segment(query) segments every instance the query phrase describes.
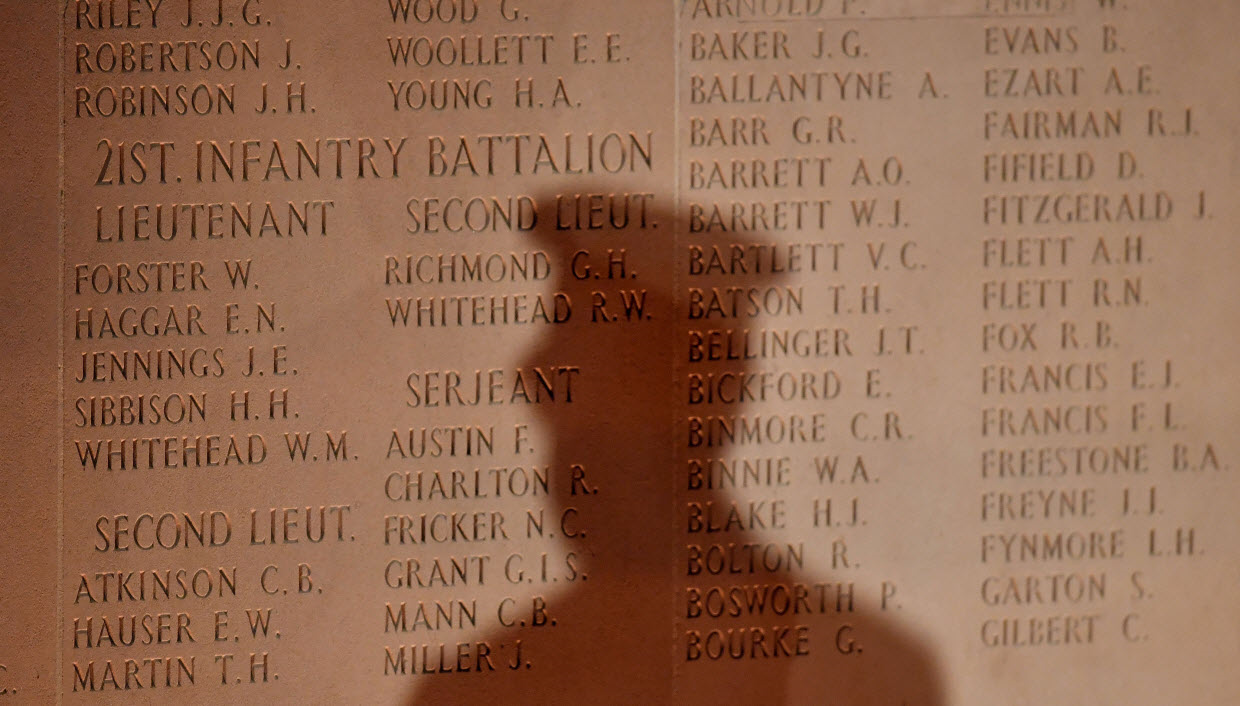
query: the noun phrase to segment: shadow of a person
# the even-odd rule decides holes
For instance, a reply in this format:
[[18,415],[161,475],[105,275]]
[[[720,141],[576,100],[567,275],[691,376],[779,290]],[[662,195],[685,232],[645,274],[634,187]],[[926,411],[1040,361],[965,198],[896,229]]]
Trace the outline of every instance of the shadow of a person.
[[[570,297],[574,310],[569,322],[550,326],[524,360],[525,367],[579,366],[573,403],[538,406],[553,444],[550,517],[559,517],[566,509],[586,533],[575,538],[574,581],[560,584],[546,604],[555,625],[521,625],[483,636],[497,656],[493,671],[421,675],[409,704],[820,704],[826,706],[941,706],[945,700],[931,651],[886,615],[860,605],[843,612],[799,612],[776,619],[803,629],[810,639],[799,649],[786,637],[781,648],[765,642],[762,658],[751,648],[741,658],[689,659],[685,629],[770,627],[772,618],[747,616],[688,621],[686,613],[686,543],[684,468],[687,448],[684,438],[683,372],[677,362],[690,325],[678,306],[673,212],[645,212],[646,228],[608,227],[588,231],[556,228],[554,195],[538,201],[539,222],[530,235],[551,257],[556,289]],[[760,566],[737,583],[791,587],[822,581],[784,568],[766,572]],[[618,288],[644,291],[642,316],[621,316]],[[612,282],[603,252],[628,251],[624,281]],[[755,533],[737,531],[725,539],[736,546],[769,542]],[[694,501],[727,504],[728,493],[696,490]],[[572,466],[584,467],[589,491],[566,480]],[[841,651],[836,644],[839,634],[864,645],[864,650]],[[505,662],[519,643],[523,663],[513,669]],[[742,372],[747,364],[731,362],[732,372]]]

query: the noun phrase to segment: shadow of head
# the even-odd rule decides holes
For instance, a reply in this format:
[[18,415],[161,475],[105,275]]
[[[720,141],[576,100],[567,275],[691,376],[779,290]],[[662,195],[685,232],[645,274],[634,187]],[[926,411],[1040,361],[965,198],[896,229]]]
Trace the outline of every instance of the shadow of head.
[[[567,315],[542,325],[537,341],[519,365],[546,383],[544,402],[533,407],[545,425],[552,475],[546,516],[569,519],[572,536],[559,538],[573,555],[573,580],[540,587],[555,626],[510,625],[487,635],[470,649],[509,655],[518,642],[528,665],[468,674],[427,674],[413,703],[480,703],[493,698],[507,703],[798,704],[939,706],[944,700],[931,652],[848,576],[820,577],[800,565],[755,565],[717,573],[692,569],[691,548],[772,547],[771,536],[742,527],[707,536],[690,531],[689,506],[743,507],[733,491],[692,484],[689,476],[709,458],[733,451],[693,444],[689,420],[703,408],[715,417],[742,414],[752,405],[734,393],[698,406],[702,380],[739,379],[772,363],[730,353],[732,341],[792,279],[773,265],[779,243],[762,233],[689,234],[663,195],[579,190],[589,196],[549,194],[536,201],[536,216],[520,236],[550,263],[545,300],[563,302]],[[807,552],[821,551],[821,537],[783,538]],[[533,541],[501,550],[535,555],[548,549]],[[760,452],[777,456],[791,452],[774,446]],[[550,387],[557,373],[566,384]]]

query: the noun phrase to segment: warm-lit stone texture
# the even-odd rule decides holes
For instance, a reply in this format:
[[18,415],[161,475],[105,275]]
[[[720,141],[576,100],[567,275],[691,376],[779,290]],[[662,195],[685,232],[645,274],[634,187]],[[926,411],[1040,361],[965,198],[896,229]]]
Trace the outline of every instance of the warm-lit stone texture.
[[1240,704],[1239,522],[1240,324],[1240,205],[1240,4],[1095,0],[71,0],[5,7],[4,361],[0,704],[817,704],[837,706]]

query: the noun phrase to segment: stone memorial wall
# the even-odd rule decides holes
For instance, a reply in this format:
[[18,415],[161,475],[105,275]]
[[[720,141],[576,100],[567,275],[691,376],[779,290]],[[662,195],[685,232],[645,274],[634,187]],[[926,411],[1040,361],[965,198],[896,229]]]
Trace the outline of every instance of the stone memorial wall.
[[1240,243],[1240,4],[1117,0],[70,0],[5,7],[4,374],[0,703],[1072,705],[1239,704],[1240,448]]

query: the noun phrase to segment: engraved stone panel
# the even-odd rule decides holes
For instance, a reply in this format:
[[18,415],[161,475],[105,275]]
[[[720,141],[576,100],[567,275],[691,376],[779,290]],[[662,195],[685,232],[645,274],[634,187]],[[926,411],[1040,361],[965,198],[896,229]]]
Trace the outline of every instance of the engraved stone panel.
[[0,643],[0,703],[143,703],[1090,704],[1236,704],[1238,527],[1227,507],[1237,496],[1237,228],[1239,7],[1201,1],[1161,4],[1098,0],[635,0],[368,0],[351,4],[270,0],[74,0],[6,11],[12,49],[4,53],[12,137],[5,274],[8,486],[2,530],[12,574],[0,586],[10,631]]

